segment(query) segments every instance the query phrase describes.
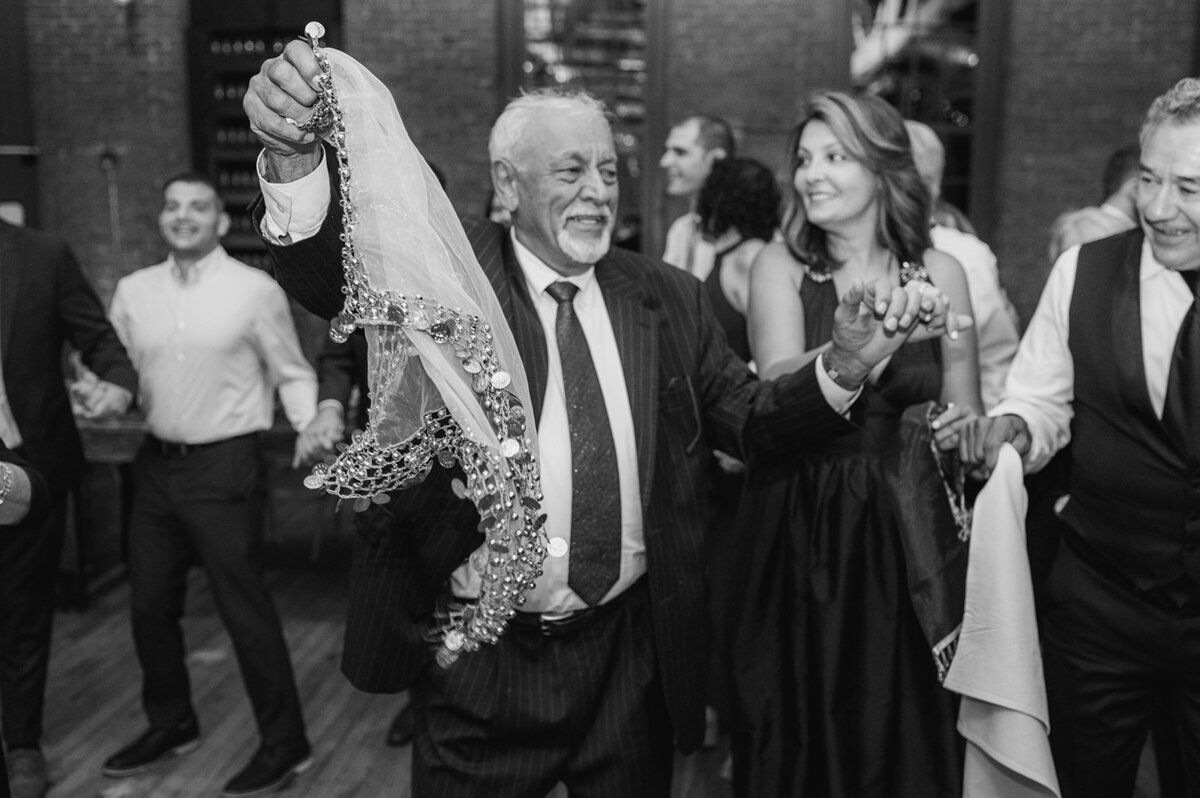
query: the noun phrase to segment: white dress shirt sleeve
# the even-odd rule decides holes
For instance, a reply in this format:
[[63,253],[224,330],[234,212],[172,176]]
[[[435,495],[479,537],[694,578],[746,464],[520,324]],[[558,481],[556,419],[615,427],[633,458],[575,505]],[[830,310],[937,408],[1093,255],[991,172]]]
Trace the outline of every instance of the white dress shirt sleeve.
[[664,252],[662,258],[666,263],[683,270],[688,270],[692,243],[692,238],[695,229],[692,214],[687,214],[677,218],[670,226],[667,233]]
[[118,280],[109,307],[109,320],[123,346],[128,350],[130,346],[129,313],[122,281]]
[[1074,368],[1069,346],[1069,320],[1079,249],[1077,245],[1063,253],[1053,267],[1037,308],[1023,337],[1007,378],[1003,400],[990,411],[989,416],[1016,415],[1025,420],[1031,436],[1031,449],[1024,457],[1025,471],[1032,472],[1041,469],[1053,455],[1069,442],[1073,410]]
[[833,410],[843,416],[847,416],[852,404],[860,395],[862,391],[861,387],[855,390],[850,390],[837,385],[825,370],[824,359],[824,352],[817,355],[818,361],[815,369],[820,390],[827,402]]
[[258,159],[257,170],[264,201],[263,233],[272,244],[285,245],[298,242],[311,237],[319,231],[327,213],[331,200],[324,154],[322,147],[322,158],[317,168],[303,177],[288,183],[272,183],[266,180],[262,153]]
[[256,318],[254,329],[255,344],[266,367],[269,379],[278,389],[282,405],[290,424],[298,432],[304,429],[316,416],[317,379],[315,372],[303,354],[284,293],[275,283],[267,283],[261,299],[263,308]]

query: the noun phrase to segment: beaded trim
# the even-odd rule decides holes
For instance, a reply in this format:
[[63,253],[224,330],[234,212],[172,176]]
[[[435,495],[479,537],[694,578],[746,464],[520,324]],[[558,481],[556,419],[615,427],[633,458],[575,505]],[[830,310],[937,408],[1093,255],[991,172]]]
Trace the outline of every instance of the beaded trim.
[[906,261],[901,264],[899,276],[900,284],[902,287],[915,280],[924,282],[931,283],[925,267],[923,264],[914,265]]
[[[902,287],[914,280],[930,282],[927,272],[923,264],[913,265],[906,261],[900,265],[899,279]],[[832,271],[816,269],[806,262],[802,262],[802,266],[805,276],[815,283],[825,283],[833,278]]]
[[446,668],[463,652],[475,651],[481,643],[495,643],[541,573],[547,549],[539,468],[520,400],[508,390],[512,376],[502,369],[491,343],[493,332],[486,321],[426,298],[373,290],[354,240],[357,215],[352,195],[351,170],[346,145],[347,133],[328,57],[318,44],[325,28],[311,21],[304,30],[322,72],[317,106],[309,119],[328,120],[326,136],[336,152],[343,218],[342,251],[345,302],[343,310],[331,323],[330,337],[342,343],[358,327],[374,327],[378,335],[371,359],[371,390],[382,394],[395,389],[408,359],[414,355],[409,339],[420,334],[451,350],[462,365],[500,443],[498,449],[480,445],[469,438],[446,407],[426,414],[423,427],[410,439],[387,447],[378,442],[375,404],[366,430],[356,432],[333,463],[319,463],[304,481],[306,486],[352,500],[356,511],[389,501],[388,491],[417,485],[429,474],[435,460],[445,468],[459,462],[467,479],[451,481],[457,498],[471,500],[477,508],[486,544],[469,559],[482,578],[479,602],[438,625],[436,659]]
[[[941,452],[931,434],[930,439],[930,447],[957,531],[958,540],[965,542],[969,541],[973,518],[973,506],[967,499],[965,489],[966,468],[961,461],[957,451]],[[945,405],[931,404],[927,414],[927,422],[932,430],[933,421],[947,409]]]

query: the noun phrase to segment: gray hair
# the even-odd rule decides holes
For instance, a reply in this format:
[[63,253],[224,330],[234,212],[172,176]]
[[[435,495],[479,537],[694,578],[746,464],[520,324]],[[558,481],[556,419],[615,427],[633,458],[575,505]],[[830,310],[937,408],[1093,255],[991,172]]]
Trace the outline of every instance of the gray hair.
[[1158,127],[1168,122],[1183,124],[1200,120],[1200,78],[1188,77],[1180,80],[1168,91],[1154,100],[1147,113],[1139,133],[1139,142],[1143,148],[1148,138]]
[[608,110],[603,102],[585,91],[555,89],[551,88],[526,92],[512,99],[501,113],[492,128],[488,144],[489,158],[492,163],[502,160],[512,162],[516,160],[520,146],[527,139],[526,132],[534,115],[541,112],[561,114],[593,114],[608,126],[609,122]]

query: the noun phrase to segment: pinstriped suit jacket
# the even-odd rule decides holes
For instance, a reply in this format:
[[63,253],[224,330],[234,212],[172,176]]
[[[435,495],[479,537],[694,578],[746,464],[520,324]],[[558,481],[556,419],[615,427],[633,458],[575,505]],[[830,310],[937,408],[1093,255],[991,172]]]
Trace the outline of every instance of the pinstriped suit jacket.
[[[785,464],[810,442],[845,432],[847,422],[829,407],[819,389],[813,363],[776,381],[759,381],[730,349],[695,277],[649,258],[615,248],[596,265],[596,276],[610,314],[624,373],[635,428],[656,655],[678,745],[686,751],[698,746],[703,732],[704,680],[708,661],[703,552],[707,499],[705,465],[713,447],[766,467]],[[380,509],[363,525],[362,548],[354,566],[342,669],[357,687],[370,691],[396,691],[412,682],[431,657],[419,637],[435,597],[454,568],[481,542],[474,508],[451,495],[447,470],[437,468],[426,483]],[[473,248],[494,289],[517,341],[538,411],[547,380],[547,346],[505,228],[485,220],[467,221],[465,227]],[[341,311],[340,225],[336,203],[317,237],[283,248],[274,248],[278,281],[290,295],[326,319]]]

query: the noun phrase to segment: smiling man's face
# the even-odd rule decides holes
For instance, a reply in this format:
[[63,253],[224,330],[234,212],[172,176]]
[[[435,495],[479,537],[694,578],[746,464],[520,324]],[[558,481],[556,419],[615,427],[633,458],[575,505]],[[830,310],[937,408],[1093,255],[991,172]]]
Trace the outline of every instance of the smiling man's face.
[[1142,167],[1137,189],[1136,202],[1144,232],[1156,259],[1166,267],[1179,271],[1185,271],[1200,268],[1200,122],[1183,122],[1165,121],[1152,130],[1143,143],[1141,159]]
[[197,259],[204,256],[217,247],[221,238],[228,229],[229,219],[224,211],[219,198],[210,185],[176,180],[164,189],[163,206],[159,215],[159,230],[171,251],[177,258]]
[[564,275],[581,273],[607,253],[610,245],[618,198],[617,161],[610,128],[601,115],[580,110],[577,114],[542,110],[531,123],[511,170],[506,173],[516,197],[513,222],[519,240],[550,267]]

